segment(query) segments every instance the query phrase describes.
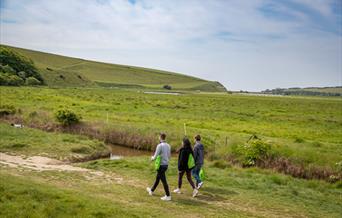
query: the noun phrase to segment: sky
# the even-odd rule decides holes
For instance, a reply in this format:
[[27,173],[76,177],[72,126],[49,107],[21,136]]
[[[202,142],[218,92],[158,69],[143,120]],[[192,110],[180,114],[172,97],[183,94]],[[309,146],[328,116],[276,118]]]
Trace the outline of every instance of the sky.
[[0,0],[0,43],[20,47],[105,62],[147,67],[172,71],[220,82],[230,90],[240,90],[257,91],[279,87],[342,86],[342,0],[174,0],[6,0]]

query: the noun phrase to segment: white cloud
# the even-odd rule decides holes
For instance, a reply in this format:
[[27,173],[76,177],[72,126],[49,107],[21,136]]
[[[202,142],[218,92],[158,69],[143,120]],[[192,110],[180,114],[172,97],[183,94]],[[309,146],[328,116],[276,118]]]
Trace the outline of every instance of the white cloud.
[[[308,29],[309,18],[299,11],[290,11],[295,20],[278,20],[265,16],[258,9],[270,1],[265,0],[247,1],[198,1],[194,0],[182,1],[157,1],[143,0],[132,4],[125,0],[97,1],[86,0],[78,1],[58,0],[60,1],[7,1],[1,12],[1,43],[62,54],[103,61],[172,70],[223,82],[228,88],[254,90],[285,86],[340,85],[341,63],[339,59],[341,55],[341,35]],[[313,6],[305,0],[300,0],[301,4],[311,7],[328,17],[333,16],[328,3],[319,1]],[[278,10],[285,11],[289,8],[275,4]]]

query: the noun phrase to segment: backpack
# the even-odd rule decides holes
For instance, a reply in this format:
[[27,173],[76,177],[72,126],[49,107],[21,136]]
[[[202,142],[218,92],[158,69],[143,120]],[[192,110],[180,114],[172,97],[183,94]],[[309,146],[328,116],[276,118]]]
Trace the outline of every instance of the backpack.
[[195,161],[193,156],[190,152],[189,156],[188,161],[187,165],[188,163],[188,169],[191,169],[195,167]]
[[205,174],[203,169],[202,167],[199,173],[199,176],[202,182],[203,180],[204,182],[205,176]]
[[158,155],[155,160],[155,164],[154,162],[155,166],[155,170],[158,171],[160,167],[161,161],[161,157],[162,156]]

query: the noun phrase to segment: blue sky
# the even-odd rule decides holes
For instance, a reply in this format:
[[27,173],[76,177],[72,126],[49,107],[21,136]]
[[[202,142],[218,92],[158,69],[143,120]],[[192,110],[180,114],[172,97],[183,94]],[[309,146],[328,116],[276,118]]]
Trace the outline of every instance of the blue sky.
[[168,0],[71,0],[48,1],[32,0],[0,0],[0,42],[4,44],[100,61],[148,67],[174,71],[207,79],[220,81],[229,89],[254,91],[279,87],[331,86],[342,85],[342,5],[341,0],[225,0]]

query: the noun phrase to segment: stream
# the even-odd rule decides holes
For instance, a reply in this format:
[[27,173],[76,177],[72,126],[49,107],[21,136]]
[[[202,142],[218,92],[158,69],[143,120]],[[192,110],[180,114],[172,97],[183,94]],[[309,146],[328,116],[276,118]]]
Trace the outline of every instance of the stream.
[[122,157],[137,156],[148,156],[152,155],[153,152],[151,151],[140,150],[128,147],[117,145],[110,144],[109,146],[111,151],[110,158],[112,160],[116,160],[124,158]]

